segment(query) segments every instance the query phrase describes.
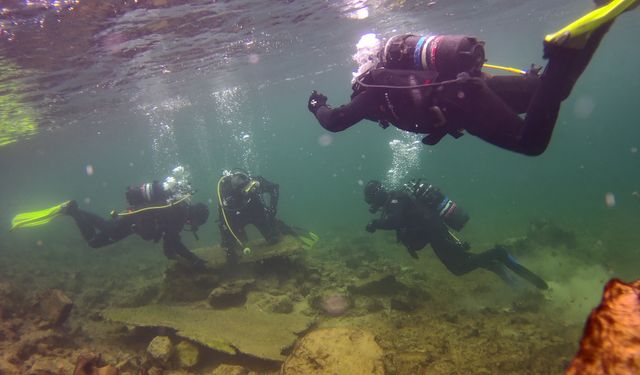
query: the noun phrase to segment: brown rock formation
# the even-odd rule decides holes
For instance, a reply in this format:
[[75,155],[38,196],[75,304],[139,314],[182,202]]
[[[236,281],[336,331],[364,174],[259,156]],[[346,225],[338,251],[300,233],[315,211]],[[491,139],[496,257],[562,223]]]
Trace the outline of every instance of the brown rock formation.
[[376,342],[373,334],[364,331],[340,327],[335,328],[324,328],[313,331],[306,335],[296,346],[293,352],[286,360],[281,369],[281,375],[310,375],[333,374],[368,375],[384,375],[383,351]]
[[61,325],[67,320],[70,314],[73,304],[70,298],[65,295],[61,290],[55,289],[51,289],[44,292],[39,299],[38,304],[42,317],[52,325]]
[[580,345],[580,349],[567,372],[567,375],[624,374],[640,374],[640,324],[640,279],[628,285],[617,279],[612,279],[606,284],[601,304],[592,311],[587,322]]

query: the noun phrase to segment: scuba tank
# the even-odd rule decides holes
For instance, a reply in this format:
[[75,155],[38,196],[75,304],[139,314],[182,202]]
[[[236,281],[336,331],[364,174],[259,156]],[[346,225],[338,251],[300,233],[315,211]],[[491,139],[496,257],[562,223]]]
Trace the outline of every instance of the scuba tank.
[[381,51],[380,61],[385,69],[418,70],[427,70],[439,73],[440,80],[453,79],[460,73],[466,72],[471,76],[479,76],[483,65],[485,61],[484,42],[478,40],[474,37],[459,35],[437,35],[419,36],[411,34],[404,34],[391,37]]
[[438,214],[449,227],[457,231],[462,229],[469,219],[469,216],[466,211],[457,205],[457,203],[441,193],[439,189],[432,185],[425,183],[419,179],[410,181],[404,186],[408,191],[418,202],[423,204],[431,210],[435,210]]

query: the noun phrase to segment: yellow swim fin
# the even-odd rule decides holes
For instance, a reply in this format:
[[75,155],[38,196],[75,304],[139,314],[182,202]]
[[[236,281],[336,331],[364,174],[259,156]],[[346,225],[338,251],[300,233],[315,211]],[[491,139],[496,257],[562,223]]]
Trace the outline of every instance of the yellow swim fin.
[[59,215],[60,215],[70,202],[71,201],[68,201],[52,207],[38,211],[27,212],[16,215],[12,220],[11,226],[10,230],[23,227],[33,227],[42,225],[47,223]]
[[638,0],[612,0],[611,2],[590,12],[558,31],[545,37],[545,42],[568,48],[580,49],[584,47],[591,33],[600,26],[607,22],[613,20],[622,13],[638,5]]
[[302,241],[303,245],[304,250],[309,250],[313,248],[318,241],[319,240],[319,236],[312,232],[309,232],[303,235],[299,235],[298,238]]

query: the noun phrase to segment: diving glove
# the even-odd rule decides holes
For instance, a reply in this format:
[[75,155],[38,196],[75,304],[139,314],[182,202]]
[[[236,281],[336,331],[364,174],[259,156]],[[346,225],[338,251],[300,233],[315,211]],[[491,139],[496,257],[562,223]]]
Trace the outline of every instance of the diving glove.
[[314,90],[311,94],[308,101],[308,110],[315,115],[318,109],[323,106],[326,106],[327,101],[328,97]]

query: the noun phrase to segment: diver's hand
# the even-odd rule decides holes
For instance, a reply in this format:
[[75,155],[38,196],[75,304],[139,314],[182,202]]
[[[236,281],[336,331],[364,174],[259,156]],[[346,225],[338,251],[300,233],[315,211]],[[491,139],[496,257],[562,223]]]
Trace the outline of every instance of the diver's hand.
[[265,213],[267,217],[272,219],[275,218],[277,211],[277,209],[275,208],[269,207],[265,207]]
[[374,221],[370,221],[367,225],[365,229],[366,231],[370,233],[374,233],[376,231],[376,227]]
[[326,106],[327,100],[328,98],[324,95],[314,90],[311,94],[308,101],[308,107],[309,111],[315,115],[318,109],[323,106]]

